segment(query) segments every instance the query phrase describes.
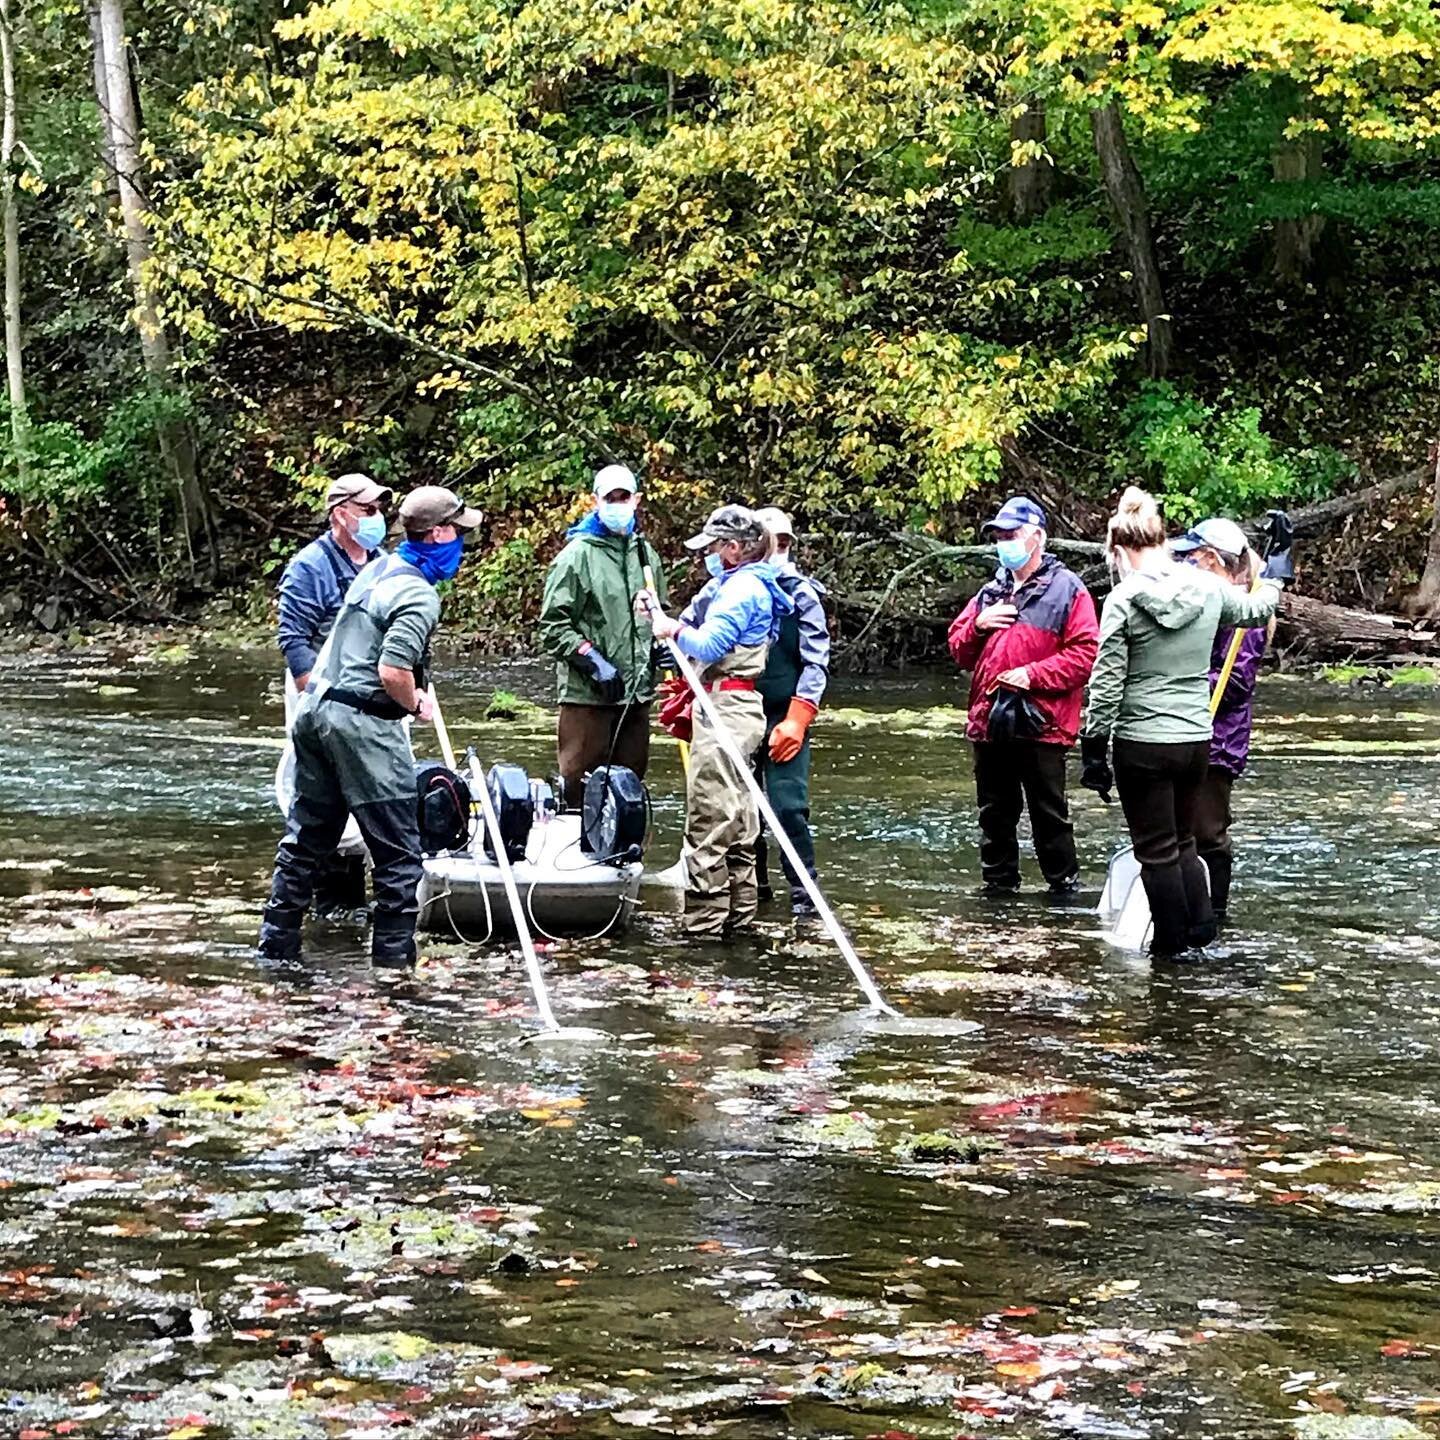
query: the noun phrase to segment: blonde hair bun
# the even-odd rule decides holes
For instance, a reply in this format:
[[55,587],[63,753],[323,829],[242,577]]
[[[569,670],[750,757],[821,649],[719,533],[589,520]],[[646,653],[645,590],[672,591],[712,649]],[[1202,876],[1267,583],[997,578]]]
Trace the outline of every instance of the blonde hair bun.
[[1129,485],[1123,493],[1107,529],[1107,545],[1112,549],[1118,546],[1137,550],[1162,546],[1165,542],[1165,527],[1156,501],[1148,492],[1135,485]]

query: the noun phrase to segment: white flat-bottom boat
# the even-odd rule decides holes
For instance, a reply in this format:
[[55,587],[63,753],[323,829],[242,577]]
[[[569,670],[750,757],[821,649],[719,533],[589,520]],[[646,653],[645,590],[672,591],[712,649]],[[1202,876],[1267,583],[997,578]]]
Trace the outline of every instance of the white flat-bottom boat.
[[[637,905],[643,870],[642,862],[600,863],[581,849],[581,815],[567,812],[532,826],[523,858],[511,860],[513,873],[525,917],[536,936],[549,937],[614,934],[627,929]],[[426,857],[419,895],[421,929],[481,942],[493,935],[514,936],[515,926],[499,869],[484,847],[478,826],[469,849]]]

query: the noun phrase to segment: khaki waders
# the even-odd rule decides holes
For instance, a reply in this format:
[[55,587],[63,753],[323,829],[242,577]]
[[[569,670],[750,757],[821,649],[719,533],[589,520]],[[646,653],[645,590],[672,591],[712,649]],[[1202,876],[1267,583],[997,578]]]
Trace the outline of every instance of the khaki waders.
[[[754,801],[717,739],[699,704],[695,705],[687,788],[687,814],[683,858],[686,872],[685,929],[694,936],[719,936],[752,923],[757,912],[756,845],[759,834],[759,815]],[[703,671],[701,679],[717,715],[743,757],[755,754],[766,732],[762,698],[754,688],[722,688],[722,681],[756,680],[763,671],[768,646],[741,646]]]

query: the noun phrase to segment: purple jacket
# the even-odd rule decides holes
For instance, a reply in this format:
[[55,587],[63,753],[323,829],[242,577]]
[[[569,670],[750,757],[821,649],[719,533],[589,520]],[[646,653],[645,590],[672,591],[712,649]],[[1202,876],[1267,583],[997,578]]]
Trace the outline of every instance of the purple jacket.
[[[1210,757],[1211,766],[1225,771],[1237,779],[1242,775],[1248,760],[1253,720],[1253,700],[1260,667],[1267,645],[1266,628],[1246,629],[1227,687],[1214,717]],[[1223,628],[1216,633],[1211,655],[1210,686],[1213,693],[1234,635],[1233,628]]]

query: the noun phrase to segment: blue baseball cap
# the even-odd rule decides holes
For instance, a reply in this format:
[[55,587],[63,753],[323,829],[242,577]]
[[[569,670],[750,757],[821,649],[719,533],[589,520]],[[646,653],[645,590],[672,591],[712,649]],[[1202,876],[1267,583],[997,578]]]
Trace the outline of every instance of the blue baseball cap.
[[1014,496],[1007,500],[994,518],[986,522],[981,528],[983,532],[993,530],[1013,530],[1026,525],[1032,525],[1047,529],[1047,520],[1044,510],[1035,502],[1026,496]]

